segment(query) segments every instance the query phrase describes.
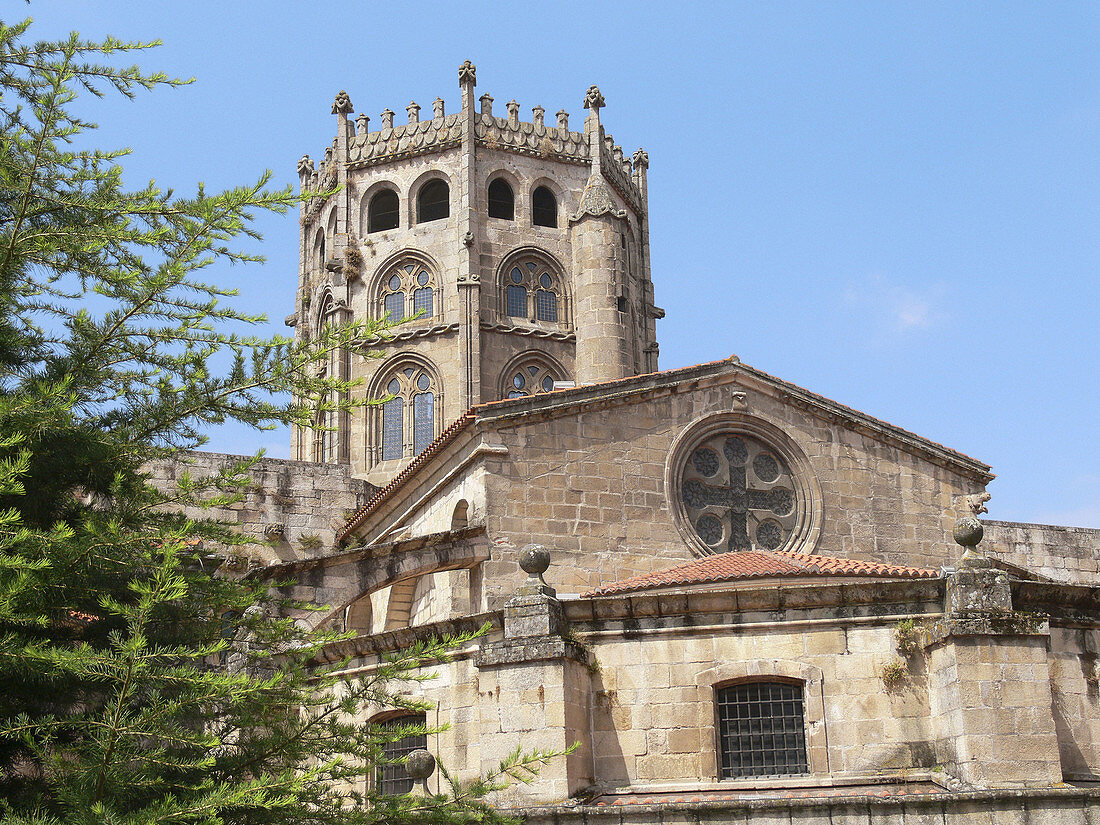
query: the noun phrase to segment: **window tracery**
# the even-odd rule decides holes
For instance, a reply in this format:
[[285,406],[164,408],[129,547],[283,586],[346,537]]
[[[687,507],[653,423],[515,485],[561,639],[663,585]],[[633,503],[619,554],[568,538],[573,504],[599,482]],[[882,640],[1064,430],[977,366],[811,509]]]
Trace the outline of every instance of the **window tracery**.
[[436,437],[436,407],[439,388],[434,378],[427,369],[416,365],[404,365],[393,371],[383,385],[384,393],[391,397],[381,405],[379,433],[379,454],[382,461],[410,458],[422,452]]
[[414,262],[405,262],[393,267],[383,279],[380,286],[380,317],[392,321],[397,321],[421,313],[420,318],[432,318],[436,313],[436,279],[434,274],[427,268]]
[[503,281],[503,303],[506,316],[522,318],[535,322],[558,323],[564,319],[565,297],[561,279],[548,264],[536,258],[528,258],[516,262],[505,271]]
[[540,361],[527,360],[504,372],[502,397],[517,398],[541,394],[553,391],[555,381],[561,380],[560,371],[551,366]]

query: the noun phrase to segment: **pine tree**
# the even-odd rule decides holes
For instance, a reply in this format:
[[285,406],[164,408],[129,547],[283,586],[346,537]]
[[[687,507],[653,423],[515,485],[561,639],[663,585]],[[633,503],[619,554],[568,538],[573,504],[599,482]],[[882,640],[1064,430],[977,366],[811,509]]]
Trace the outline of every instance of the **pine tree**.
[[[308,423],[318,410],[347,397],[347,385],[304,368],[338,347],[385,330],[356,324],[324,331],[308,344],[244,335],[235,330],[263,319],[233,309],[230,293],[197,277],[214,263],[257,261],[236,248],[258,210],[281,212],[298,203],[290,189],[272,190],[266,173],[254,185],[184,198],[151,185],[133,192],[122,186],[121,152],[80,151],[72,142],[94,126],[72,113],[77,94],[135,93],[185,81],[113,65],[114,58],[156,43],[86,42],[76,35],[57,43],[28,43],[28,22],[0,26],[0,719],[0,815],[5,823],[205,823],[458,822],[498,820],[481,799],[502,779],[527,777],[551,754],[512,755],[495,775],[432,797],[378,797],[363,782],[382,758],[382,744],[402,734],[354,722],[364,705],[417,709],[391,688],[469,639],[445,639],[402,652],[361,682],[349,683],[317,664],[316,653],[332,639],[282,620],[265,587],[220,576],[205,549],[238,541],[221,524],[188,522],[172,510],[179,505],[230,500],[246,480],[247,462],[202,485],[187,478],[171,494],[151,488],[142,467],[202,444],[205,429],[231,419],[256,427]],[[243,666],[222,667],[228,656]]]

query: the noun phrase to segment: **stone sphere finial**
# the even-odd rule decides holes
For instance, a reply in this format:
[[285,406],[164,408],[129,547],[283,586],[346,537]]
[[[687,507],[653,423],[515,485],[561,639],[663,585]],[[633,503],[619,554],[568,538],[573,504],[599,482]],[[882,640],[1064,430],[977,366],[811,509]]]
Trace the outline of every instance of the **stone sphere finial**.
[[977,546],[981,541],[984,535],[984,529],[980,520],[974,516],[967,516],[958,520],[954,525],[953,536],[956,543],[969,550]]
[[418,749],[409,753],[406,758],[405,769],[409,777],[415,781],[423,781],[430,777],[436,768],[436,759],[430,752],[424,749]]
[[545,547],[535,544],[531,544],[524,547],[519,554],[519,566],[532,578],[543,581],[543,575],[550,565],[550,553]]

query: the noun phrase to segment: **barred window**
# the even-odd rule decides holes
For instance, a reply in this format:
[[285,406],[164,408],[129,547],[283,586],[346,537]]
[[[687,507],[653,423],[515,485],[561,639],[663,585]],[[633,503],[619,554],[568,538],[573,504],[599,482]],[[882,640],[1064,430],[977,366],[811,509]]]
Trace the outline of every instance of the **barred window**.
[[497,178],[488,185],[488,217],[514,221],[514,195],[511,187],[505,179]]
[[532,197],[532,220],[535,225],[550,227],[557,227],[557,201],[552,191],[543,185],[534,190]]
[[510,317],[522,318],[537,322],[559,323],[564,315],[564,293],[561,280],[541,259],[520,260],[503,273],[503,296],[505,312]]
[[[407,774],[403,761],[412,751],[427,748],[426,734],[422,731],[411,733],[393,741],[385,742],[382,748],[384,763],[377,767],[375,775],[375,788],[378,793],[388,795],[408,794],[414,787],[414,782]],[[425,723],[425,716],[420,714],[398,717],[381,723],[377,726],[381,731],[396,732],[414,726],[423,727]]]
[[394,397],[382,404],[378,422],[378,454],[383,461],[413,457],[423,451],[437,436],[436,402],[439,388],[431,374],[421,366],[404,366],[392,374],[385,386],[385,393]]
[[720,756],[720,779],[743,777],[795,775],[808,773],[804,711],[803,685],[784,682],[754,681],[734,684],[717,690],[718,730],[718,748]]
[[368,208],[368,233],[372,233],[397,228],[399,224],[399,201],[397,193],[389,189],[383,189],[371,198]]
[[381,310],[381,317],[396,321],[420,313],[418,320],[434,317],[436,313],[436,279],[433,273],[420,264],[404,262],[396,266],[385,275],[379,286]]
[[428,182],[421,188],[417,198],[417,216],[418,224],[442,219],[449,217],[449,188],[447,183],[439,178]]

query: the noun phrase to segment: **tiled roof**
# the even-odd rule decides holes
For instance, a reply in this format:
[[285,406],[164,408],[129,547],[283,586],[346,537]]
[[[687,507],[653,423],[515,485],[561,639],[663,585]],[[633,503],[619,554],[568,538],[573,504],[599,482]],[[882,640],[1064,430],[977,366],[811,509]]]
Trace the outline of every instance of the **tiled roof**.
[[730,582],[759,578],[848,577],[854,576],[888,578],[937,578],[940,574],[935,570],[783,551],[743,551],[717,554],[694,562],[608,584],[585,593],[585,597],[620,594],[660,588]]

